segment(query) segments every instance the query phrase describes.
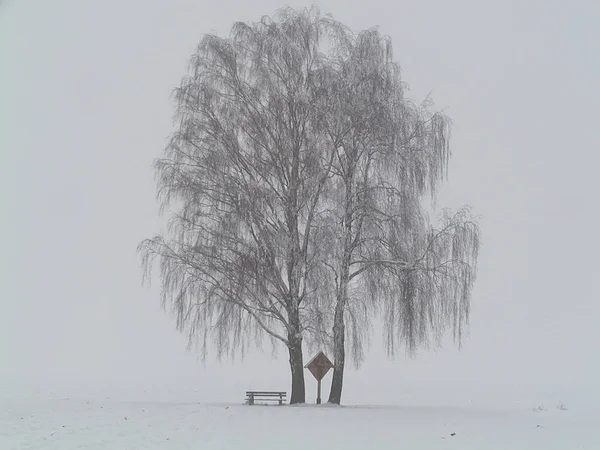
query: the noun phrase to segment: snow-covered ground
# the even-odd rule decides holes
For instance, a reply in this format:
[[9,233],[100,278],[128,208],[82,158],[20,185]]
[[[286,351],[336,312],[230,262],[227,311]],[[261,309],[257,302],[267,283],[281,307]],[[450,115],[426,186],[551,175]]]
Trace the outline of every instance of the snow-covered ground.
[[373,406],[363,405],[336,407],[326,405],[282,406],[249,406],[233,403],[182,402],[177,395],[160,401],[126,400],[111,397],[63,398],[38,395],[26,399],[13,396],[0,399],[0,450],[49,449],[63,450],[78,449],[237,449],[291,450],[330,449],[400,449],[415,450],[446,449],[469,450],[554,450],[600,449],[599,417],[590,411],[563,410],[548,404],[546,410],[537,412],[528,407],[500,408],[470,406]]

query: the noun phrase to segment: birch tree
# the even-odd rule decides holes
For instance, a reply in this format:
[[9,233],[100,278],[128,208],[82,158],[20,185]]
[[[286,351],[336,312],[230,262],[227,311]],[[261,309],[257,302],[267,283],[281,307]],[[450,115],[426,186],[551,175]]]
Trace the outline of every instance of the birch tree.
[[167,233],[142,242],[140,248],[146,273],[150,275],[153,261],[159,261],[163,305],[173,308],[179,330],[188,332],[191,341],[200,340],[204,352],[212,339],[219,354],[241,352],[254,340],[260,341],[264,335],[287,346],[292,379],[291,403],[303,403],[305,399],[302,345],[304,337],[317,325],[324,298],[317,294],[323,286],[319,228],[315,227],[320,199],[328,180],[333,154],[319,131],[319,106],[324,90],[319,86],[324,59],[319,50],[320,18],[314,9],[300,12],[285,8],[273,19],[266,17],[256,24],[235,23],[229,38],[205,35],[191,60],[190,72],[176,91],[178,126],[162,158],[156,162],[158,193],[163,209],[170,210],[170,226]]
[[[346,354],[346,321],[350,317],[353,356],[362,357],[362,339],[370,316],[383,311],[387,348],[391,355],[402,342],[410,353],[442,335],[450,326],[459,342],[468,319],[470,297],[475,277],[480,231],[465,207],[453,215],[444,211],[439,230],[429,227],[422,200],[427,196],[434,199],[440,182],[444,180],[450,155],[449,142],[450,120],[432,109],[429,102],[417,106],[405,98],[399,67],[393,60],[391,42],[374,29],[355,34],[343,25],[332,20],[328,23],[330,34],[334,37],[330,77],[330,119],[323,122],[336,153],[334,160],[331,204],[338,205],[329,224],[337,225],[335,247],[327,264],[333,273],[335,288],[332,334],[334,369],[329,402],[339,404],[341,400]],[[362,310],[362,324],[354,317],[358,308]]]

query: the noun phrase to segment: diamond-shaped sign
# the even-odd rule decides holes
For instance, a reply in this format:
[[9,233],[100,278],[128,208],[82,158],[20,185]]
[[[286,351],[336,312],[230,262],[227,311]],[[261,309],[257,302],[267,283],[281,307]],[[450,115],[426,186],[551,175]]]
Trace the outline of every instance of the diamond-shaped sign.
[[333,364],[321,350],[317,355],[310,360],[305,366],[305,368],[308,368],[318,382],[322,379],[330,369],[334,367]]

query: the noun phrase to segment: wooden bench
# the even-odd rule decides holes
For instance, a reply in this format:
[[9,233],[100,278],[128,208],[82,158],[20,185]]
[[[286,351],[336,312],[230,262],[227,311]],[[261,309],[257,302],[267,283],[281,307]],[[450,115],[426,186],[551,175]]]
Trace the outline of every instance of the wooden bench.
[[264,402],[269,401],[277,401],[279,405],[283,405],[283,403],[286,399],[287,392],[269,391],[246,391],[246,404],[250,405],[254,405],[256,400],[259,400]]

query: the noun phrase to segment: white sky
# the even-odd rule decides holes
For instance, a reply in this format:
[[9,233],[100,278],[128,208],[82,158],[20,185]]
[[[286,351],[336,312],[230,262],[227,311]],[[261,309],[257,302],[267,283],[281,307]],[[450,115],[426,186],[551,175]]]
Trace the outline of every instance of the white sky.
[[[279,0],[230,1],[140,0],[91,2],[78,0],[30,1],[4,0],[0,12],[0,379],[71,380],[127,386],[144,382],[162,386],[194,386],[238,398],[246,387],[290,389],[286,354],[272,362],[269,355],[250,355],[243,364],[199,365],[193,353],[185,353],[185,338],[176,333],[172,319],[160,310],[157,289],[141,288],[136,245],[160,229],[151,162],[160,154],[172,129],[170,92],[184,75],[188,58],[204,32],[225,34],[234,20],[256,20],[283,5]],[[397,403],[410,392],[445,391],[478,383],[487,391],[513,391],[542,386],[557,394],[599,387],[600,304],[596,278],[599,272],[598,198],[600,69],[600,1],[503,0],[369,1],[329,0],[316,4],[356,30],[378,25],[392,39],[413,99],[422,100],[429,92],[454,120],[450,180],[441,195],[439,206],[456,207],[468,202],[482,216],[483,243],[470,335],[462,351],[449,347],[437,352],[422,352],[416,360],[387,361],[375,338],[372,354],[361,371],[348,373],[345,394],[351,400],[368,387],[371,397]]]

